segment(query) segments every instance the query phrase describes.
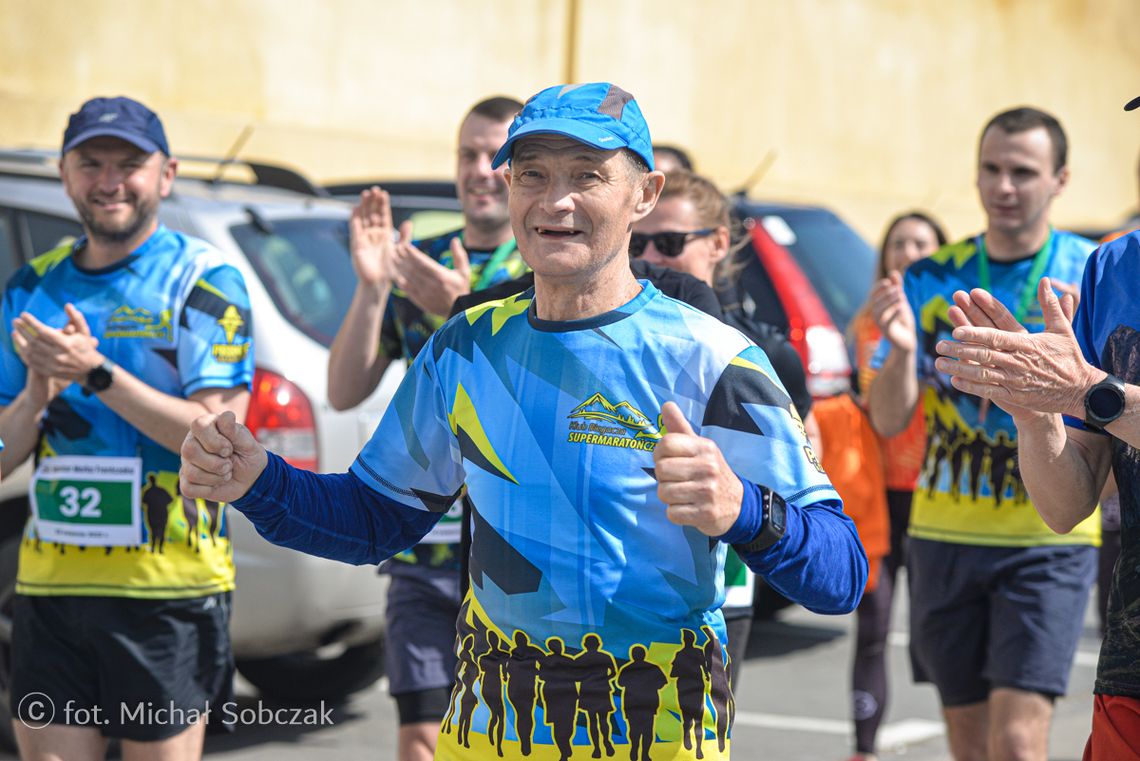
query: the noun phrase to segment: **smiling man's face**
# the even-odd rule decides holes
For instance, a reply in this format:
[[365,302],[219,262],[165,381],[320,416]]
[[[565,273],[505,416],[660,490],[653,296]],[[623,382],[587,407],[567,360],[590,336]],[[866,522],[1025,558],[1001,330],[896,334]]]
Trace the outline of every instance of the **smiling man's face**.
[[539,135],[522,139],[515,147],[507,177],[510,187],[509,208],[513,230],[524,260],[541,277],[559,278],[599,270],[618,256],[625,258],[632,224],[651,210],[658,190],[647,190],[646,174],[635,169],[628,158],[619,151],[601,151],[569,138],[552,135]]

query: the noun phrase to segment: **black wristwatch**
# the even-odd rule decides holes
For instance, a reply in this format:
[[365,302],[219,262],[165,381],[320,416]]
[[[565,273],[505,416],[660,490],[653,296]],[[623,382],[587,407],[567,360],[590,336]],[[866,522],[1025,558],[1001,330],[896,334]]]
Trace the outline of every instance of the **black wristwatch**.
[[1109,373],[1105,379],[1091,387],[1085,396],[1084,403],[1086,413],[1084,421],[1087,426],[1100,431],[1107,425],[1116,420],[1124,413],[1126,383]]
[[113,377],[112,372],[115,365],[110,359],[105,359],[101,364],[89,371],[86,379],[83,385],[84,389],[91,393],[97,393],[108,389],[112,384]]
[[760,532],[752,541],[746,544],[737,544],[732,546],[740,553],[753,553],[765,550],[775,544],[784,536],[786,529],[786,504],[782,497],[765,487],[760,486],[762,502],[762,524]]

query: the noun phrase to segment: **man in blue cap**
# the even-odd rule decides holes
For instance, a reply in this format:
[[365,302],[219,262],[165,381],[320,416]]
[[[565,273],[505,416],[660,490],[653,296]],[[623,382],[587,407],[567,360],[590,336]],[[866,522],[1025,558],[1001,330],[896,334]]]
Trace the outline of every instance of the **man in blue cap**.
[[[716,319],[666,296],[631,274],[627,252],[631,225],[653,209],[665,178],[654,169],[649,129],[633,96],[611,83],[550,87],[528,100],[493,163],[508,162],[509,214],[522,256],[536,273],[534,289],[466,310],[439,329],[421,351],[374,435],[346,475],[318,475],[299,472],[267,452],[227,413],[197,419],[183,446],[182,484],[186,494],[235,502],[266,538],[285,546],[354,563],[373,563],[417,541],[466,488],[475,503],[469,589],[458,622],[460,641],[474,643],[452,697],[456,723],[476,709],[503,719],[504,696],[531,735],[525,742],[477,720],[462,737],[450,718],[442,725],[437,759],[523,758],[532,751],[563,760],[623,753],[636,757],[626,717],[653,715],[651,727],[639,720],[640,757],[725,758],[731,745],[701,743],[730,705],[725,682],[664,679],[629,680],[619,694],[612,689],[612,675],[644,651],[645,672],[671,673],[678,661],[700,674],[708,651],[724,644],[722,568],[728,543],[778,590],[816,611],[841,614],[855,608],[866,578],[866,560],[849,518],[811,451],[791,402],[762,351]],[[539,700],[501,683],[536,662]],[[578,712],[604,719],[577,724]]]
[[158,116],[137,101],[122,97],[91,99],[72,115],[64,135],[60,168],[63,185],[78,211],[86,235],[42,255],[14,274],[4,291],[0,343],[0,433],[7,445],[0,456],[5,471],[35,454],[31,515],[21,548],[13,609],[11,696],[17,737],[24,758],[95,758],[104,755],[108,737],[121,739],[124,758],[200,758],[208,709],[232,698],[233,665],[228,632],[230,597],[234,582],[231,545],[224,531],[216,544],[188,541],[203,528],[187,518],[206,515],[205,505],[184,509],[177,485],[178,449],[192,420],[206,413],[246,414],[252,373],[249,302],[241,275],[205,242],[169,230],[158,221],[158,206],[171,190],[177,167]]

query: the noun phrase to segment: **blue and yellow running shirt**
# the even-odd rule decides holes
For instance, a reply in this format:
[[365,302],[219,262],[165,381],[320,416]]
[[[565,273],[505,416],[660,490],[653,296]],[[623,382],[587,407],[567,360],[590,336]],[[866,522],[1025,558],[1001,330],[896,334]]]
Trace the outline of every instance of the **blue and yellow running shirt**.
[[[444,511],[466,485],[474,504],[470,589],[458,621],[459,664],[451,708],[443,724],[437,759],[513,758],[538,757],[594,757],[642,737],[661,758],[726,758],[729,704],[722,605],[726,546],[694,529],[671,524],[657,495],[653,450],[662,434],[661,405],[673,399],[700,435],[714,440],[735,472],[784,496],[794,517],[818,507],[834,515],[836,528],[855,548],[853,529],[804,436],[802,424],[765,355],[735,330],[642,282],[642,293],[616,311],[575,322],[543,322],[532,309],[533,291],[471,308],[434,333],[377,430],[352,467],[352,474],[388,500],[418,510]],[[785,567],[795,578],[828,576],[827,562],[799,542],[827,541],[831,527],[800,532]],[[853,563],[830,578],[856,576]]]
[[[17,592],[32,595],[88,595],[145,598],[176,598],[200,596],[233,589],[234,573],[224,505],[203,500],[183,501],[177,489],[180,456],[145,436],[78,384],[71,384],[51,403],[45,415],[36,456],[42,474],[54,463],[79,463],[53,472],[67,475],[38,479],[34,488],[43,524],[34,516],[28,522],[20,554]],[[203,389],[250,386],[253,370],[249,300],[242,276],[208,243],[160,227],[135,252],[113,266],[98,270],[79,269],[71,255],[85,240],[43,254],[15,273],[3,293],[3,325],[25,311],[57,329],[67,324],[64,304],[73,303],[84,315],[103,355],[158,391],[183,399]],[[0,337],[0,405],[10,404],[24,386],[26,373],[6,329]],[[68,479],[99,470],[124,473],[120,489],[98,505],[97,483],[75,484]],[[121,516],[127,524],[103,531],[101,523]],[[57,541],[46,539],[48,525]],[[84,540],[66,541],[68,536],[84,536]]]
[[[932,256],[911,265],[904,276],[904,291],[916,319],[918,377],[926,385],[923,400],[927,426],[927,450],[913,500],[909,534],[920,538],[961,544],[1016,547],[1099,543],[1099,513],[1062,536],[1048,528],[1029,501],[1017,467],[1016,428],[1009,414],[999,407],[953,388],[947,376],[934,368],[937,341],[952,338],[948,312],[954,292],[983,286],[988,268],[989,291],[1019,318],[1030,332],[1042,332],[1045,323],[1036,297],[1038,278],[1033,276],[1035,256],[1012,262],[987,261],[980,266],[979,236],[942,247]],[[1079,284],[1084,265],[1096,244],[1069,232],[1053,231],[1043,251],[1039,272],[1057,282]],[[871,366],[879,368],[890,351],[890,342],[884,339]]]
[[[410,365],[435,331],[443,325],[447,317],[424,312],[400,289],[393,287],[388,302],[381,327],[381,353],[394,360],[404,359]],[[395,556],[385,567],[386,571],[394,573],[414,572],[421,568],[450,568],[453,572],[459,569],[459,551],[462,505],[457,501],[453,508],[417,546]],[[498,248],[486,250],[471,249],[467,251],[471,270],[470,283],[472,290],[479,290],[518,277],[529,270],[512,239]],[[444,266],[454,269],[450,247],[452,239],[459,238],[462,242],[462,230],[458,230],[430,239],[413,241],[413,245]]]

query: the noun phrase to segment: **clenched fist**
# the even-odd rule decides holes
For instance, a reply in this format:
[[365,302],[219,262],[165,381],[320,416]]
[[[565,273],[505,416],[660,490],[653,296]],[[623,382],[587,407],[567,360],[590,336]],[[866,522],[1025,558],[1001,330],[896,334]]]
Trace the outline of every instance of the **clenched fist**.
[[233,412],[227,411],[220,414],[204,415],[193,421],[181,448],[182,463],[179,475],[181,490],[186,497],[201,498],[218,502],[231,502],[245,495],[266,467],[268,460],[266,451],[254,438],[248,428],[238,423]]

